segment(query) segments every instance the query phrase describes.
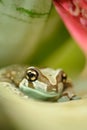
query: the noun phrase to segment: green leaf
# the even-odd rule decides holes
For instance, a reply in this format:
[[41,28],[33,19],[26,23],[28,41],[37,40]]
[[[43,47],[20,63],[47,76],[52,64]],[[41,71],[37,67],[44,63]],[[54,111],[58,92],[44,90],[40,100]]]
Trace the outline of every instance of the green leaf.
[[[31,99],[24,99],[15,94],[13,94],[11,90],[3,87],[3,83],[2,86],[0,83],[0,124],[1,122],[0,127],[5,129],[7,130],[11,129],[22,130],[36,130],[36,129],[40,130],[44,130],[48,129],[53,130],[53,129],[57,130],[59,129],[63,130],[65,129],[70,130],[77,129],[82,130],[82,129],[86,130],[87,128],[86,122],[87,118],[87,98],[85,98],[81,100],[72,101],[63,103],[53,103],[41,102],[35,101]],[[85,82],[80,81],[81,85],[80,83],[81,86],[77,86],[83,88],[85,84],[82,84]],[[87,81],[85,81],[86,83],[87,85]],[[81,90],[80,92],[83,90],[79,89]],[[87,90],[87,88],[86,90],[85,93]],[[85,94],[87,95],[86,92]],[[79,118],[80,117],[82,118]]]

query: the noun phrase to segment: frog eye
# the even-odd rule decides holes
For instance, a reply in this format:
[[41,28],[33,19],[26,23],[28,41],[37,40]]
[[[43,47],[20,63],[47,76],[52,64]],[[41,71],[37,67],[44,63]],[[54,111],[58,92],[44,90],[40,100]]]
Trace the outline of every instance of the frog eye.
[[62,82],[66,82],[67,78],[67,76],[65,72],[63,72],[62,75]]
[[28,81],[33,82],[37,80],[38,76],[38,72],[34,69],[31,68],[27,70],[26,73],[26,77]]

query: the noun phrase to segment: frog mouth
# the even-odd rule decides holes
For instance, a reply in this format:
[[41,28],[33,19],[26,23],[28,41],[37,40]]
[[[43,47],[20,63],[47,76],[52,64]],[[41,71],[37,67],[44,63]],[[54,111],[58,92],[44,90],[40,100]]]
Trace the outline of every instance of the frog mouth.
[[60,93],[54,92],[45,92],[39,91],[35,89],[27,87],[23,85],[21,87],[20,85],[20,90],[25,94],[30,97],[32,97],[32,98],[41,100],[45,101],[50,100],[48,101],[53,101],[54,99],[54,102],[56,98],[57,99],[61,96],[62,92],[62,89]]

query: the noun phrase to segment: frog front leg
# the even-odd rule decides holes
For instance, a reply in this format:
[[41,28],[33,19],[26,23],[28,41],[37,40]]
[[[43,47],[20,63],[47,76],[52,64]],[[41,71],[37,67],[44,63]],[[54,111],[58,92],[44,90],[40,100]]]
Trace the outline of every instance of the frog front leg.
[[68,86],[66,87],[65,88],[61,96],[57,101],[60,102],[64,102],[73,100],[77,100],[82,99],[80,97],[76,95],[74,91],[71,83],[66,83],[68,84],[64,86]]

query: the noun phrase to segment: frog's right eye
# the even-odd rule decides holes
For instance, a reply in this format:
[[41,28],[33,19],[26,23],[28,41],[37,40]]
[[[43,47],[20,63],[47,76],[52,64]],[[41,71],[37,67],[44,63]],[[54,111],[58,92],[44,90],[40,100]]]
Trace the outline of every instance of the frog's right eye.
[[63,72],[62,75],[62,82],[66,82],[67,78],[67,76],[65,72]]
[[27,70],[26,73],[26,79],[31,82],[33,82],[37,80],[38,78],[38,73],[35,69],[31,68]]

